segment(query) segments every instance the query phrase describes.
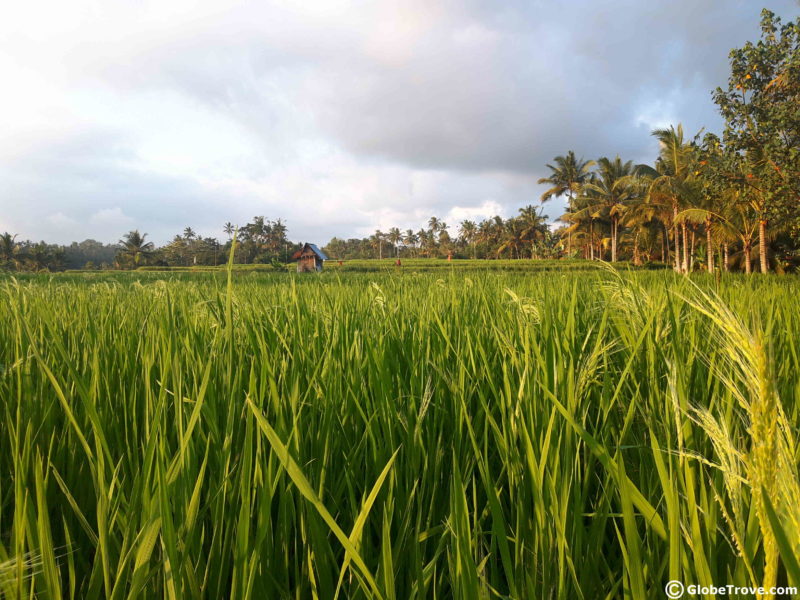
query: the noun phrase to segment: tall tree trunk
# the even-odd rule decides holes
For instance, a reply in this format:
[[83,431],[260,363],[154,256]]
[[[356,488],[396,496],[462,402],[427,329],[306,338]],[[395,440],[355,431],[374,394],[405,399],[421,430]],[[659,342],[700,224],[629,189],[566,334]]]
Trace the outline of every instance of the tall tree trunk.
[[696,232],[693,226],[691,229],[691,237],[690,235],[691,240],[689,264],[689,269],[688,267],[689,272],[693,272],[694,256],[695,245],[696,237]]
[[705,227],[706,233],[707,255],[707,266],[709,274],[714,272],[714,256],[712,240],[711,227],[711,219],[706,217]]
[[759,249],[761,273],[764,274],[768,272],[767,250],[766,245],[766,232],[767,222],[764,218],[759,221]]
[[612,241],[611,262],[617,262],[617,220],[616,216],[612,216]]
[[689,266],[689,238],[685,221],[682,225],[683,251],[682,268],[682,272],[688,272]]
[[749,242],[744,244],[743,251],[744,251],[745,269],[746,274],[751,274],[752,269],[751,266],[751,245]]
[[723,254],[723,268],[725,272],[729,272],[729,253],[728,244],[724,243],[722,246]]
[[634,240],[633,257],[634,265],[639,266],[640,263],[638,246],[639,232],[635,234]]
[[[569,257],[571,254],[571,229],[568,233],[567,248],[567,256]],[[572,204],[572,191],[568,196],[568,204],[570,215],[573,209]]]
[[680,229],[677,223],[677,216],[678,214],[677,203],[673,202],[673,229],[674,233],[673,237],[674,245],[674,267],[675,271],[680,272],[681,270],[681,258]]
[[594,253],[594,241],[593,224],[593,220],[594,219],[590,220],[590,260],[593,261],[595,260]]

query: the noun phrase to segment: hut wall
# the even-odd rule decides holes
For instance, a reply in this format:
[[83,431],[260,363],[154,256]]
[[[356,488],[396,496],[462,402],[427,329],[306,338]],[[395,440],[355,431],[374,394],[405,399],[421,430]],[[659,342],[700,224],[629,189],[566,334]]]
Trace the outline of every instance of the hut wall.
[[316,262],[317,260],[315,255],[311,254],[299,257],[297,271],[300,272],[312,272],[317,270]]

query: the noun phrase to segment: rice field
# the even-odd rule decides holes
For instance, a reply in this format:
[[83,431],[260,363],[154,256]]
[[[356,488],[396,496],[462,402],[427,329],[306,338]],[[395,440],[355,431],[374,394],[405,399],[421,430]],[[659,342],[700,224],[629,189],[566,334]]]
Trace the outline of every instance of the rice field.
[[521,598],[663,598],[666,581],[738,586],[800,584],[800,494],[797,439],[800,420],[800,280],[789,277],[683,277],[670,272],[556,271],[525,272],[462,269],[406,270],[298,275],[287,273],[192,273],[74,274],[0,279],[0,592],[3,598],[320,598]]

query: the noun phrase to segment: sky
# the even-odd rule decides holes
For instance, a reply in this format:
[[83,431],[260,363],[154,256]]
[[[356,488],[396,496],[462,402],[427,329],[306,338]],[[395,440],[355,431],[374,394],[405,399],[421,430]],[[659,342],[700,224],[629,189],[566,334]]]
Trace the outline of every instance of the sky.
[[[151,240],[163,244],[189,225],[201,235],[224,238],[223,223],[243,224],[256,215],[285,220],[292,240],[325,243],[332,237],[360,237],[392,227],[419,229],[434,214],[456,230],[460,220],[514,215],[522,205],[537,204],[544,187],[536,183],[554,157],[571,150],[588,159],[607,155],[651,163],[658,151],[650,130],[681,122],[688,134],[722,128],[710,92],[727,82],[729,49],[759,38],[759,12],[765,6],[787,20],[800,14],[797,0],[623,0],[505,1],[450,0],[233,2],[218,0],[28,0],[0,5],[0,229],[28,239],[62,243],[90,238],[113,243],[132,228],[148,233]],[[546,202],[544,212],[554,219],[564,212],[562,201]]]

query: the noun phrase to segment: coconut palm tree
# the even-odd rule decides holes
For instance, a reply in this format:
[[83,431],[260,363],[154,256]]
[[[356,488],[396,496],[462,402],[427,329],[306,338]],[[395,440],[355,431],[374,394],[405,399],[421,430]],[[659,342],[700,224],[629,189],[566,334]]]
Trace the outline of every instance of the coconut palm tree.
[[223,230],[226,235],[228,235],[230,241],[232,239],[234,232],[235,234],[236,227],[230,222],[226,222],[224,225]]
[[423,228],[421,228],[416,234],[421,252],[426,256],[430,257],[433,249],[435,245],[435,241],[431,232]]
[[735,256],[743,266],[746,274],[752,273],[752,255],[756,244],[760,243],[759,233],[761,218],[750,202],[743,198],[746,194],[742,189],[730,188],[727,192],[723,201],[717,207],[719,212],[715,212],[704,207],[693,207],[678,213],[677,222],[709,223],[713,237],[718,238],[723,246],[723,269],[728,271],[728,244],[732,242],[741,242],[742,249]]
[[16,240],[17,235],[13,235],[8,232],[4,232],[0,237],[0,267],[8,265],[10,267],[18,267],[17,256],[19,248],[15,240]]
[[[653,130],[650,134],[658,139],[660,147],[659,156],[656,162],[656,169],[658,176],[653,177],[648,194],[649,201],[666,205],[671,208],[675,255],[675,270],[686,273],[689,269],[689,239],[686,220],[678,224],[676,219],[680,209],[695,206],[698,193],[698,188],[694,177],[693,168],[695,160],[693,144],[685,141],[682,125]],[[680,241],[683,237],[682,257]]]
[[[668,241],[665,228],[660,218],[660,207],[651,203],[642,201],[631,203],[623,215],[621,224],[631,231],[633,262],[637,265],[641,264],[641,255],[640,251],[642,243],[655,241],[659,235],[663,233],[662,242],[662,261],[666,260],[666,250]],[[642,196],[646,195],[647,182],[642,181]]]
[[522,238],[531,244],[531,259],[535,258],[536,252],[536,243],[545,239],[549,230],[546,222],[547,216],[542,214],[540,209],[529,205],[519,209],[520,216],[518,218],[521,225],[521,234]]
[[476,259],[476,249],[475,245],[477,238],[477,234],[478,228],[474,221],[468,220],[463,220],[459,226],[459,237],[467,245],[472,247],[472,258]]
[[137,230],[132,230],[124,236],[119,242],[122,247],[119,254],[122,258],[134,265],[139,265],[142,260],[147,258],[152,251],[154,246],[152,242],[146,242],[147,233],[142,234]]
[[370,239],[372,247],[377,249],[379,256],[379,260],[382,259],[382,249],[383,241],[386,235],[378,228]]
[[412,249],[412,255],[416,255],[416,247],[419,239],[412,229],[408,229],[405,233],[403,239],[403,243],[408,247]]
[[519,258],[519,249],[523,242],[522,227],[522,223],[520,219],[513,218],[503,222],[502,235],[499,245],[496,250],[498,259],[504,251],[508,250],[512,258]]
[[629,206],[640,199],[641,186],[637,176],[637,170],[632,161],[623,162],[618,155],[612,160],[606,157],[600,158],[597,162],[598,167],[596,175],[582,185],[582,200],[586,202],[586,207],[582,210],[594,218],[603,217],[609,220],[611,227],[610,237],[611,257],[611,262],[617,262],[617,254],[620,222],[625,212]]
[[[572,213],[574,197],[579,193],[580,186],[589,178],[591,167],[596,163],[577,158],[571,149],[566,156],[556,156],[553,161],[556,165],[546,164],[551,172],[550,176],[538,179],[538,183],[552,186],[541,195],[541,201],[545,202],[554,197],[566,195],[568,199],[567,211]],[[568,233],[567,255],[571,254],[571,234]]]
[[399,257],[399,245],[403,238],[401,231],[396,227],[392,227],[389,231],[386,237],[387,241],[392,245],[395,250],[396,257]]

